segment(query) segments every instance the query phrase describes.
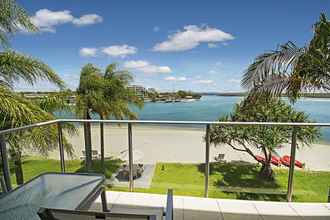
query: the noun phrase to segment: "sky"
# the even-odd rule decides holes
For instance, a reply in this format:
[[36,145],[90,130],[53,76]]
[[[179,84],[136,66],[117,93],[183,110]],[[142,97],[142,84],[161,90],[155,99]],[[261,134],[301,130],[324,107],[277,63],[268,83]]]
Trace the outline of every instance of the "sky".
[[[138,1],[120,0],[103,1],[99,0],[17,0],[28,11],[32,22],[39,27],[39,33],[18,33],[11,38],[11,48],[39,59],[46,63],[60,75],[70,89],[76,89],[79,83],[80,70],[86,63],[92,63],[103,69],[109,64],[114,62],[118,64],[118,68],[129,70],[134,76],[134,84],[155,88],[160,91],[189,90],[199,92],[229,92],[242,91],[240,80],[244,71],[257,55],[267,51],[276,49],[279,44],[292,41],[299,46],[304,46],[311,38],[313,34],[312,26],[318,19],[322,11],[330,18],[330,0],[298,0],[240,1],[236,0],[226,1],[206,0],[202,1],[182,0],[178,1],[170,0],[142,0]],[[16,83],[15,89],[21,91],[49,91],[57,88],[46,82],[40,82],[33,86],[22,83]]]

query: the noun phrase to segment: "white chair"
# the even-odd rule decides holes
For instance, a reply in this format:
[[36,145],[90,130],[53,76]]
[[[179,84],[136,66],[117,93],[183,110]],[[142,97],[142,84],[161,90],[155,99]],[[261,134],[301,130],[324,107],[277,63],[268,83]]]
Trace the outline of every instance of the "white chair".
[[[92,159],[100,159],[101,157],[101,156],[97,150],[92,150]],[[82,156],[80,156],[81,161],[82,160],[86,159],[86,152],[84,151],[82,151]]]

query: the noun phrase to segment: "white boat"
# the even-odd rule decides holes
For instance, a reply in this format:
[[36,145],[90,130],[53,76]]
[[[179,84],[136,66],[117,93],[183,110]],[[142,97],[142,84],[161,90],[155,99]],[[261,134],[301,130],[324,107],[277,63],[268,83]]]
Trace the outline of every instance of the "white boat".
[[196,101],[196,99],[183,99],[182,102],[192,102]]

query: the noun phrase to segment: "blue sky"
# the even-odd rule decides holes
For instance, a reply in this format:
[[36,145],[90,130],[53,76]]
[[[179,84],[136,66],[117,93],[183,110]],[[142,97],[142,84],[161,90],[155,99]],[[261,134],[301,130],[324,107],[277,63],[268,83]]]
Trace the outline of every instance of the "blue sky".
[[[312,26],[318,19],[320,12],[324,12],[330,17],[330,2],[325,0],[257,1],[192,1],[184,0],[176,1],[172,0],[162,1],[158,0],[138,1],[120,0],[104,1],[96,0],[92,1],[74,0],[17,0],[29,12],[32,20],[40,29],[40,33],[35,34],[19,33],[12,38],[12,48],[21,52],[37,57],[51,66],[65,81],[68,87],[75,89],[79,82],[79,75],[81,67],[87,63],[92,63],[102,68],[113,62],[117,62],[122,69],[129,69],[134,75],[135,79],[134,83],[164,91],[181,89],[197,91],[241,91],[239,80],[244,70],[257,54],[276,48],[278,44],[291,40],[302,47],[312,36]],[[54,90],[52,86],[42,81],[33,87],[20,83],[16,85],[16,90]]]

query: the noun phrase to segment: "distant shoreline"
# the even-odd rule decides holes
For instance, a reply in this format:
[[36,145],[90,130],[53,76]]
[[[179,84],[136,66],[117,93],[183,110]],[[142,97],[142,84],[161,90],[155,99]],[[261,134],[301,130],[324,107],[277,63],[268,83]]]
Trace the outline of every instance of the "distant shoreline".
[[[204,96],[215,96],[234,97],[243,97],[247,95],[247,93],[245,92],[193,92],[194,94]],[[56,92],[54,91],[46,91],[48,92],[42,91],[26,91],[24,92],[18,91],[18,93],[22,94],[30,98],[43,97],[49,95],[47,94],[52,94]],[[330,98],[330,93],[303,93],[301,96],[301,98],[322,98],[326,99]],[[287,97],[286,95],[282,95],[282,97]],[[195,97],[194,97],[196,99],[200,99]]]
[[[209,95],[216,96],[236,97],[243,97],[247,95],[247,93],[243,92],[234,92],[232,93],[199,93],[200,95],[205,96]],[[327,99],[330,98],[330,93],[315,93],[311,94],[307,93],[305,93],[301,95],[301,98],[323,98]],[[286,95],[282,95],[282,97],[287,97]]]

